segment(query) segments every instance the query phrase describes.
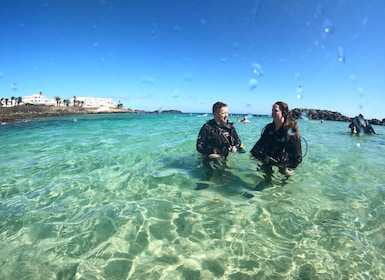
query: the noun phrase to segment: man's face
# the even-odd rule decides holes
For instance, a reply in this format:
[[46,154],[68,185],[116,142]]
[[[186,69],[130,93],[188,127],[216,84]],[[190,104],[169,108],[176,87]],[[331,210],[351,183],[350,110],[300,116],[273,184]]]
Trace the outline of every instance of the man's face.
[[214,120],[219,123],[227,123],[228,117],[228,107],[222,107],[219,111],[214,113]]

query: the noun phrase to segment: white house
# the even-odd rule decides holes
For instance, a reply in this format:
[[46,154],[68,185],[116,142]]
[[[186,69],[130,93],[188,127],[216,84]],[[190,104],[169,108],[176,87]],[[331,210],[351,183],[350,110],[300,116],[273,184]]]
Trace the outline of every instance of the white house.
[[40,92],[41,93],[30,95],[32,96],[26,96],[22,97],[22,102],[25,104],[40,105],[44,105],[53,106],[57,105],[57,103],[55,99],[50,99],[46,97]]
[[[69,104],[71,106],[75,105],[74,101],[76,101],[76,105],[82,107],[95,108],[104,107],[113,108],[117,107],[117,105],[112,98],[87,97],[72,97]],[[57,106],[57,102],[56,99],[51,99],[44,96],[41,91],[40,93],[29,96],[25,96],[21,99],[23,104],[39,105],[53,106]],[[65,106],[62,101],[59,106]]]
[[[88,97],[76,97],[76,99],[75,99],[78,105],[83,107],[94,108],[105,107],[114,108],[117,106],[113,99],[111,98]],[[72,98],[70,102],[71,105],[75,104],[74,103],[74,98]]]

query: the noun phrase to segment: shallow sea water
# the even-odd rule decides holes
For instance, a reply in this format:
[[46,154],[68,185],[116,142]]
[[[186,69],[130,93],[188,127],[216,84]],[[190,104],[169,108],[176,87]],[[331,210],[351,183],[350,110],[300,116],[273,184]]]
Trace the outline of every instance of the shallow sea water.
[[[276,179],[276,185],[259,192],[252,190],[262,178],[256,170],[256,162],[250,159],[249,154],[230,154],[229,168],[224,174],[215,174],[207,189],[194,190],[202,175],[199,155],[195,150],[196,137],[201,126],[211,115],[204,117],[194,114],[115,114],[111,115],[91,115],[35,119],[25,122],[0,126],[0,140],[2,144],[0,178],[0,279],[385,279],[385,182],[385,127],[374,126],[377,135],[356,137],[349,134],[348,123],[299,120],[300,130],[309,147],[303,162],[284,187]],[[252,116],[250,124],[234,123],[248,152],[259,137],[261,130],[272,118]],[[250,198],[243,196],[245,192],[254,196]],[[304,153],[307,145],[303,142]]]

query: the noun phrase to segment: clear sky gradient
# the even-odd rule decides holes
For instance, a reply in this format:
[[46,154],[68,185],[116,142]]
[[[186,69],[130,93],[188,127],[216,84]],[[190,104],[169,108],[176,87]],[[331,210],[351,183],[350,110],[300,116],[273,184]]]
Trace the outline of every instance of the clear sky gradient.
[[213,102],[222,101],[228,103],[230,113],[261,114],[270,114],[272,104],[279,100],[286,101],[291,107],[335,110],[351,117],[361,113],[367,118],[385,118],[385,0],[231,0],[42,0],[12,0],[0,2],[0,97],[8,98],[29,95],[42,91],[49,98],[59,97],[65,99],[77,96],[112,97],[116,102],[121,101],[125,108],[149,110],[179,109],[184,112],[210,112]]

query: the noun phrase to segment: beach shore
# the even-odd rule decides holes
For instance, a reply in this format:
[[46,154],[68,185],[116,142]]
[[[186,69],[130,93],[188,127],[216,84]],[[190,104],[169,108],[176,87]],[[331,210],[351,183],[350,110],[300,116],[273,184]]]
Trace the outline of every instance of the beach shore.
[[[12,107],[0,107],[0,123],[16,122],[27,119],[39,117],[58,116],[74,115],[91,114],[119,113],[161,113],[158,111],[149,112],[142,110],[134,109],[121,109],[105,107],[93,108],[86,108],[78,106],[63,107],[49,106],[16,106]],[[182,113],[181,111],[175,110],[163,110],[162,113]]]
[[74,107],[67,107],[45,106],[16,106],[12,107],[0,107],[0,123],[9,122],[15,122],[31,118],[53,116],[77,115],[82,114],[87,114],[110,113],[138,113],[142,112],[138,110],[124,109],[114,109],[105,107],[97,108],[85,108],[76,106]]

